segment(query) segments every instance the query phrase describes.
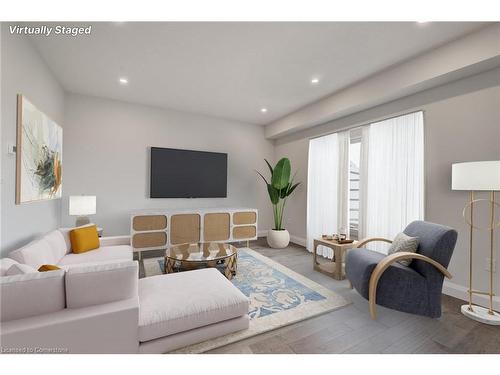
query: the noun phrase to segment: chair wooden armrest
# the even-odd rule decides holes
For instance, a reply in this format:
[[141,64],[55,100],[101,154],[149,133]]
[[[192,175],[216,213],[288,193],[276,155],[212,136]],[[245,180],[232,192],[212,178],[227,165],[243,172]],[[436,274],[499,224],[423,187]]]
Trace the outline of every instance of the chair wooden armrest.
[[378,282],[384,271],[394,263],[402,260],[415,259],[424,261],[436,267],[442,274],[448,278],[452,278],[451,273],[442,265],[436,261],[426,256],[417,253],[405,252],[398,252],[387,256],[379,262],[372,272],[369,283],[369,308],[372,319],[376,319],[376,294]]
[[362,240],[357,243],[356,248],[358,248],[362,247],[368,243],[370,242],[379,241],[390,243],[393,241],[388,239],[376,237],[371,237],[373,238],[367,238]]

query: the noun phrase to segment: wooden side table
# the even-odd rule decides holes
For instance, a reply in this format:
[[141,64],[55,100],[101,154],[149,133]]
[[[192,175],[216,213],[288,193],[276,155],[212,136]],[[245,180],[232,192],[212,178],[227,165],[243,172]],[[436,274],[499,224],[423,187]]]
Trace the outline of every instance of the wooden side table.
[[[313,246],[313,265],[314,269],[320,272],[336,279],[337,280],[341,280],[345,279],[345,275],[343,266],[344,256],[345,252],[350,249],[355,247],[357,244],[357,240],[352,243],[344,244],[340,244],[333,240],[318,239],[314,239]],[[332,249],[334,253],[334,258],[330,261],[325,262],[321,263],[317,261],[317,247],[321,245]]]

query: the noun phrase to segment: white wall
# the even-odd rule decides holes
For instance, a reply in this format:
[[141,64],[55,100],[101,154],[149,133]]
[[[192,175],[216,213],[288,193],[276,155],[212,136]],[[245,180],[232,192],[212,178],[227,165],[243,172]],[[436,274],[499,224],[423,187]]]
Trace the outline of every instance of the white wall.
[[[468,197],[468,192],[451,191],[451,164],[457,161],[500,160],[500,68],[380,106],[277,141],[275,152],[276,158],[290,156],[292,162],[301,172],[300,180],[307,181],[307,166],[308,138],[326,133],[360,125],[405,111],[420,109],[424,111],[425,125],[426,220],[448,225],[458,230],[459,234],[457,245],[450,266],[453,277],[452,282],[462,287],[467,285],[468,269],[467,257],[468,251],[468,236],[467,227],[462,218],[462,209]],[[287,226],[292,235],[301,238],[306,237],[306,223],[305,219],[307,194],[304,188],[295,198],[287,213]],[[474,283],[480,289],[488,289],[488,274],[484,272],[485,260],[488,256],[489,237],[487,232],[476,233],[477,239],[477,248]],[[500,264],[500,238],[497,234],[496,249],[498,271]],[[495,288],[500,289],[500,271],[494,275]],[[478,211],[478,217],[488,218],[486,210]]]
[[7,24],[3,22],[1,37],[1,74],[2,78],[1,93],[1,144],[2,162],[1,175],[2,180],[1,195],[1,256],[5,255],[11,250],[26,243],[39,234],[47,232],[59,226],[61,218],[61,200],[53,200],[19,205],[15,205],[15,177],[16,163],[15,156],[7,155],[8,145],[16,143],[16,94],[24,94],[30,101],[64,128],[64,92],[44,62],[36,52],[25,37],[17,35],[10,35]]
[[[264,127],[203,116],[69,93],[66,100],[66,122],[64,132],[64,172],[63,225],[72,225],[76,219],[68,215],[68,196],[82,194],[97,195],[97,214],[92,219],[104,229],[106,235],[129,234],[130,215],[134,210],[161,208],[187,208],[225,206],[243,206],[259,208],[259,229],[267,229],[271,224],[272,217],[265,187],[253,169],[267,170],[263,158],[274,159],[274,147],[272,142],[264,138]],[[149,199],[149,151],[150,146],[212,151],[228,153],[228,197],[211,199]]]

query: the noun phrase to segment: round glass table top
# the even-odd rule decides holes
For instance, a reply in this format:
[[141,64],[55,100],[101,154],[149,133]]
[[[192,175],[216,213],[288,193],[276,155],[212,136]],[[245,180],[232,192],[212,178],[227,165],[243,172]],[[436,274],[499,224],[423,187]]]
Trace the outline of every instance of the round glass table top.
[[186,262],[204,262],[220,260],[233,256],[237,253],[237,249],[233,246],[227,243],[211,242],[207,242],[205,243],[197,243],[176,245],[166,250],[165,257],[176,260]]

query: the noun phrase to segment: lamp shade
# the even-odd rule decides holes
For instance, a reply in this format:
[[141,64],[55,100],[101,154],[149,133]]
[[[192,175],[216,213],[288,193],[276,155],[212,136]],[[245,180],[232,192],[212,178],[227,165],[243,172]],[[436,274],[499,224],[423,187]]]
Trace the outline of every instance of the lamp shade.
[[69,215],[76,216],[80,216],[91,215],[96,214],[96,196],[69,196]]
[[486,161],[470,162],[456,163],[452,164],[452,190],[483,191],[500,191],[500,160],[498,161]]

